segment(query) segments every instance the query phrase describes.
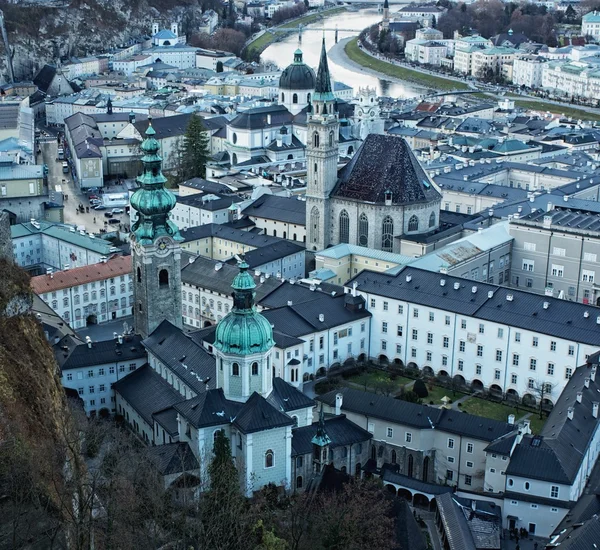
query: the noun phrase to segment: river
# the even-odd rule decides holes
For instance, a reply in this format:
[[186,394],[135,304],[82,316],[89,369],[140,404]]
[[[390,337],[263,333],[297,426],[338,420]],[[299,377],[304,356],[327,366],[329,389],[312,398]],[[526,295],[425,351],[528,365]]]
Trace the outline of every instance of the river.
[[[303,52],[303,61],[316,70],[319,62],[322,34],[321,28],[333,29],[325,32],[326,43],[328,50],[335,45],[335,28],[342,29],[338,33],[338,40],[357,35],[364,29],[382,20],[382,14],[377,12],[377,8],[367,8],[355,12],[349,11],[338,14],[306,26],[302,34],[302,42],[298,43],[298,32],[291,33],[279,42],[271,44],[261,55],[261,59],[266,62],[271,62],[283,69],[293,61],[293,53],[299,46]],[[399,98],[406,98],[418,95],[423,90],[407,82],[402,83],[381,79],[371,75],[346,68],[334,62],[329,58],[329,65],[333,79],[351,86],[356,94],[359,88],[368,86],[376,89],[378,95]]]

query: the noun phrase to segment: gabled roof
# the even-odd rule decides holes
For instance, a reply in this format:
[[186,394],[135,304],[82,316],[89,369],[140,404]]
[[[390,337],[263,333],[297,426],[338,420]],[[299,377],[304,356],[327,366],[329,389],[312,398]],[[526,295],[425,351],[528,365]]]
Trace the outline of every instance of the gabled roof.
[[187,442],[178,442],[174,443],[147,447],[145,450],[145,454],[162,476],[179,473],[188,472],[199,469],[199,464],[190,447]]
[[121,344],[115,339],[95,342],[91,342],[91,347],[86,343],[76,338],[67,335],[54,345],[55,357],[62,371],[99,365],[122,363],[146,357],[145,349],[141,344],[141,337],[137,335],[126,336]]
[[243,433],[247,434],[282,427],[293,425],[293,420],[288,416],[278,410],[259,394],[255,391],[246,402],[242,405],[233,422],[234,426]]
[[220,388],[205,392],[193,398],[179,403],[174,406],[175,410],[196,428],[201,428],[226,424],[230,423],[240,409],[241,404],[236,402],[227,400],[224,395],[223,390]]
[[369,134],[350,162],[340,170],[337,183],[332,193],[333,197],[362,201],[370,203],[384,204],[387,191],[391,192],[391,200],[394,205],[432,202],[441,200],[441,195],[434,187],[405,140],[392,136]]
[[[600,539],[600,516],[595,516],[581,524],[575,525],[567,529],[555,538],[553,538],[547,548],[555,547],[561,550],[595,550],[598,546]],[[600,15],[598,18],[600,22]]]
[[242,211],[243,215],[279,221],[304,226],[306,218],[306,203],[294,197],[283,197],[272,195],[263,195]]
[[[593,404],[600,402],[600,377],[590,380],[592,366],[588,364],[577,368],[567,383],[551,412],[539,436],[526,436],[515,449],[506,471],[507,475],[512,475],[567,484],[573,483],[577,476],[583,459],[598,427],[600,419],[593,416]],[[569,408],[573,408],[572,420],[569,417]],[[581,391],[581,403],[577,401],[577,395]],[[588,387],[585,386],[587,378],[589,380]]]
[[342,409],[347,411],[422,429],[436,429],[484,441],[493,441],[515,429],[514,425],[453,410],[435,408],[430,406],[412,403],[351,388],[341,388],[315,398],[334,408],[337,394],[343,394]]
[[[333,448],[351,445],[357,443],[367,442],[374,436],[370,433],[346,418],[344,414],[333,418],[325,419],[324,423],[326,432],[332,442],[328,445]],[[311,441],[317,432],[319,422],[314,422],[310,425],[292,430],[292,456],[304,455],[312,453],[313,446]]]
[[214,358],[202,347],[201,343],[197,343],[187,334],[169,322],[165,320],[142,342],[143,346],[171,371],[176,376],[196,393],[199,394],[216,387],[216,363]]
[[285,123],[290,123],[293,117],[289,111],[282,105],[274,105],[267,107],[262,107],[250,109],[241,113],[231,120],[229,124],[231,128],[251,130],[269,127],[280,127]]
[[50,65],[46,64],[38,73],[33,79],[33,83],[38,87],[41,92],[47,93],[48,89],[50,86],[56,74],[57,70],[55,66]]
[[273,378],[273,390],[266,400],[282,412],[293,411],[304,408],[314,407],[314,400],[309,398],[299,390],[279,377]]
[[113,386],[114,389],[142,418],[150,426],[154,426],[152,414],[156,412],[172,406],[176,403],[183,400],[183,396],[169,384],[147,364],[117,381]]
[[[184,114],[155,118],[152,119],[152,126],[155,132],[155,138],[159,140],[162,139],[177,136],[183,136],[185,133],[190,119],[194,113],[186,113]],[[134,126],[141,136],[144,136],[148,125],[148,120],[136,120]]]

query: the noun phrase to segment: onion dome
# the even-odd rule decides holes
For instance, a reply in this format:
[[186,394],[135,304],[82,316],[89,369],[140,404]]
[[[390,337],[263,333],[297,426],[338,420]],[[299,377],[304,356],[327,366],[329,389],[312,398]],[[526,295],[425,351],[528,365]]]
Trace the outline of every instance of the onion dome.
[[313,90],[315,87],[316,79],[315,72],[307,65],[303,62],[302,51],[298,48],[294,54],[294,62],[291,64],[282,72],[279,83],[280,90]]
[[249,265],[243,260],[239,265],[239,272],[232,282],[233,294],[233,309],[218,323],[215,333],[214,346],[224,354],[235,354],[241,356],[267,352],[274,346],[272,327],[268,320],[261,314],[257,312],[254,303],[255,294],[254,290],[256,286],[253,278],[248,272]]
[[155,137],[155,133],[150,120],[149,125],[145,133],[145,138],[141,145],[143,170],[141,175],[137,177],[136,181],[139,186],[131,197],[130,203],[132,208],[138,212],[138,217],[132,228],[132,232],[138,242],[145,244],[152,244],[157,237],[167,235],[177,240],[182,240],[177,226],[168,219],[170,212],[176,205],[176,199],[172,192],[163,187],[167,181],[162,172],[162,159],[158,153],[159,149],[159,144]]

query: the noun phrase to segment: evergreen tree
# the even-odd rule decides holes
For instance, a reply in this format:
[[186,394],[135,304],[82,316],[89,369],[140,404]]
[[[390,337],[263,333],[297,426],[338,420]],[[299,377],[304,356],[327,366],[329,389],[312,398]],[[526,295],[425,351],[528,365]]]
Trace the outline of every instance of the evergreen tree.
[[181,156],[180,161],[180,175],[183,181],[187,180],[194,177],[204,177],[206,172],[206,163],[210,158],[209,138],[200,116],[193,114],[188,124],[180,152]]

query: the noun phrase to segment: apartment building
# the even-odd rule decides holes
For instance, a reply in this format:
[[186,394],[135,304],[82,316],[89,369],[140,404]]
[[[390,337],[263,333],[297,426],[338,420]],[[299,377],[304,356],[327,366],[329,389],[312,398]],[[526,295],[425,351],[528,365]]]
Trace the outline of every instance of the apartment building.
[[366,306],[372,315],[370,355],[384,362],[393,362],[418,368],[425,373],[446,376],[474,388],[487,388],[491,391],[533,404],[541,400],[548,408],[555,402],[576,368],[600,347],[600,310],[591,306],[450,276],[406,266],[396,275],[362,272],[345,286],[346,293],[356,292],[366,300]]
[[531,55],[516,55],[513,61],[513,67],[512,84],[519,86],[524,86],[530,88],[539,88],[542,84],[542,76],[543,70],[546,60],[542,57]]
[[115,256],[96,264],[36,276],[31,279],[31,289],[67,323],[74,329],[82,328],[90,324],[100,323],[131,315],[133,303],[133,284],[131,274],[131,256]]
[[600,288],[596,273],[600,276],[597,259],[600,255],[600,224],[596,213],[568,209],[568,202],[548,211],[539,210],[527,215],[512,219],[509,225],[509,232],[514,239],[511,272],[511,286],[529,291],[590,305],[600,305]]

